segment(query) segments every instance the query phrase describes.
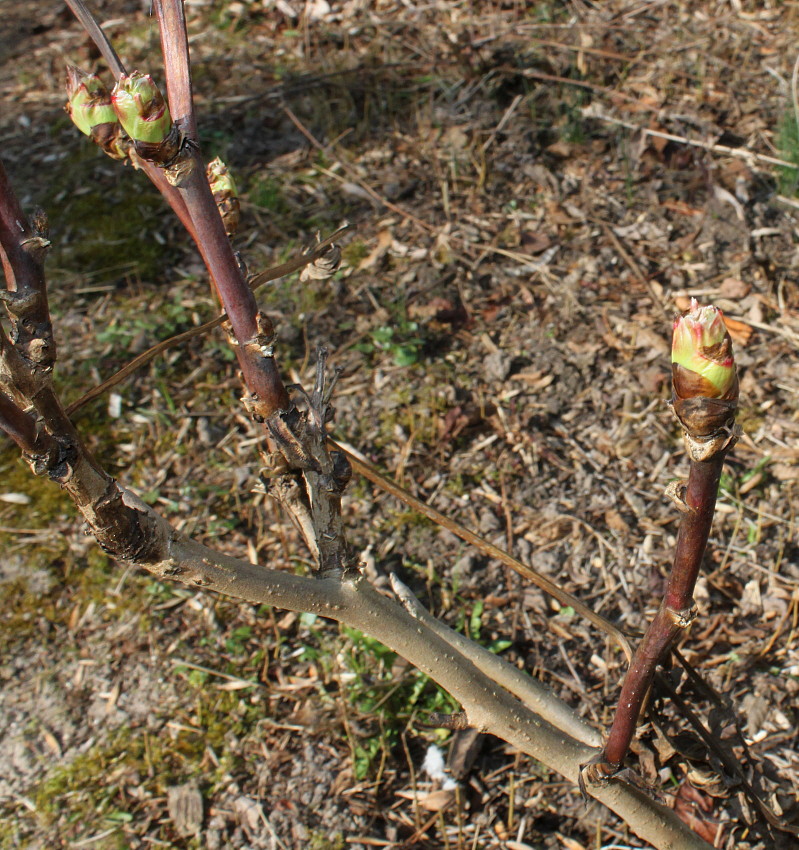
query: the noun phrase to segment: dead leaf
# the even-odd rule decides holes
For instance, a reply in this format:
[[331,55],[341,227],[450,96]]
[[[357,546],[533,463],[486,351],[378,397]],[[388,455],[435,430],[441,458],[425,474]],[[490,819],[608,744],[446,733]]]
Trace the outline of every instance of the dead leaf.
[[458,779],[462,779],[468,773],[484,742],[485,736],[473,728],[469,728],[455,731],[448,758],[448,769],[451,775]]
[[741,321],[726,316],[723,316],[726,327],[734,343],[743,346],[747,345],[754,331],[751,325]]
[[391,232],[386,227],[378,232],[377,237],[377,244],[369,254],[358,264],[358,270],[364,270],[372,268],[383,258],[391,246],[393,239]]
[[[561,843],[563,850],[586,850],[585,845],[570,837],[557,833],[557,836]],[[511,850],[522,850],[522,848],[529,848],[529,845],[518,842],[513,842],[509,841],[506,846]]]
[[544,233],[537,231],[524,231],[521,236],[521,245],[526,252],[530,254],[541,253],[551,246],[552,242],[550,238]]
[[710,817],[714,807],[713,799],[701,793],[688,782],[683,782],[674,800],[674,811],[693,831],[713,846],[717,846],[716,842],[722,828],[720,824]]
[[182,785],[174,786],[167,789],[168,811],[178,833],[182,836],[187,837],[199,835],[203,820],[203,803],[202,796],[197,785],[193,782]]
[[617,510],[611,508],[611,509],[606,510],[604,518],[606,523],[609,528],[622,534],[629,533],[629,527],[621,515]]
[[455,799],[455,789],[440,789],[423,795],[416,794],[412,791],[400,791],[395,795],[401,798],[411,800],[415,799],[420,807],[428,811],[435,812],[441,811],[450,805]]
[[750,292],[751,286],[737,278],[729,277],[723,280],[719,288],[719,294],[725,298],[738,299],[745,297]]
[[673,201],[664,201],[659,206],[682,215],[691,216],[699,216],[703,215],[703,211],[699,209],[690,206],[686,203],[681,201],[671,200]]
[[547,152],[561,158],[566,159],[570,157],[572,152],[572,146],[567,142],[560,140],[550,145],[546,148]]

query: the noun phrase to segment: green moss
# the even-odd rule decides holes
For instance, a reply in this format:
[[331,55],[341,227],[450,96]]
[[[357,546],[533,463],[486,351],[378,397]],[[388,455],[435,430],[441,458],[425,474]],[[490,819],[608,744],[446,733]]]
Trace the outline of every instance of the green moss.
[[362,241],[358,240],[354,240],[342,248],[342,263],[353,268],[357,268],[360,264],[369,254],[369,247]]
[[[61,520],[72,512],[71,502],[58,485],[45,477],[36,476],[21,458],[19,452],[15,446],[10,445],[0,452],[0,479],[3,483],[4,492],[24,493],[32,499],[28,506],[20,506],[17,512],[19,517],[3,524],[23,526],[29,528],[47,528],[57,520]],[[7,546],[14,541],[10,535],[0,533],[0,545]]]
[[34,797],[38,817],[44,826],[57,826],[60,837],[73,840],[88,831],[106,829],[115,822],[131,820],[136,817],[139,803],[128,794],[128,789],[141,787],[146,798],[164,796],[168,786],[184,780],[195,771],[191,770],[195,747],[185,743],[189,736],[182,733],[175,741],[164,735],[122,727],[113,732],[107,740],[75,758],[67,765],[53,769],[37,787]]
[[345,850],[346,844],[342,833],[336,833],[332,839],[329,838],[322,833],[312,832],[309,837],[307,847],[311,850]]
[[[53,769],[37,787],[34,797],[38,815],[43,825],[58,828],[60,836],[73,840],[89,831],[106,829],[114,822],[144,819],[152,814],[137,800],[151,801],[164,797],[169,786],[196,779],[204,790],[212,794],[218,782],[229,781],[230,773],[244,769],[244,757],[231,742],[245,735],[262,716],[263,707],[242,698],[240,694],[210,688],[193,676],[198,671],[183,669],[188,686],[196,691],[196,711],[191,720],[197,731],[181,730],[176,736],[124,726],[110,733],[105,740],[75,758],[67,765]],[[195,847],[191,841],[175,841],[166,822],[157,837],[175,847]],[[215,754],[218,765],[209,769],[207,754],[209,747]],[[136,798],[128,792],[136,788]]]
[[[173,214],[143,175],[106,159],[87,142],[58,171],[54,171],[47,192],[40,200],[52,224],[50,269],[67,269],[103,282],[125,279],[160,280],[169,264],[166,247],[158,236],[163,229],[165,219]],[[56,274],[50,272],[51,285]]]

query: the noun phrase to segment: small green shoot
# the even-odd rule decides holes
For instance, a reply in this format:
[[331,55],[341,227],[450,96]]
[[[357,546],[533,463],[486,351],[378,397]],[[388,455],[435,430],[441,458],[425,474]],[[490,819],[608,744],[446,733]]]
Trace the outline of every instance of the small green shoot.
[[402,320],[395,326],[386,325],[379,327],[371,332],[372,342],[363,342],[355,347],[365,353],[370,353],[376,350],[382,350],[390,352],[397,366],[409,366],[415,364],[420,358],[425,341],[418,334],[419,326],[417,322]]

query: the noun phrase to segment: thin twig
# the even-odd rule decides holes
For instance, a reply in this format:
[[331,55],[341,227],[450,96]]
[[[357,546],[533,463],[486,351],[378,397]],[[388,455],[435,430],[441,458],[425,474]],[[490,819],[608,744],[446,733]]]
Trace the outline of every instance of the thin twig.
[[703,149],[709,152],[733,157],[752,162],[756,162],[793,169],[799,169],[799,164],[763,154],[759,154],[742,148],[734,148],[729,146],[698,140],[675,134],[655,130],[630,122],[610,116],[598,110],[593,103],[583,111],[584,117],[593,118],[608,123],[617,125],[640,133],[644,136],[650,136]]
[[459,523],[416,498],[404,488],[382,474],[361,456],[335,442],[331,438],[330,443],[336,448],[346,453],[354,470],[390,494],[432,521],[464,540],[488,557],[499,561],[533,583],[556,599],[564,606],[569,606],[614,640],[630,662],[632,658],[631,646],[625,635],[615,626],[576,597],[542,574],[470,531]]
[[[90,402],[101,396],[162,353],[193,338],[207,333],[220,325],[228,316],[223,312],[220,316],[201,325],[161,341],[136,357],[107,379],[87,392],[67,407],[67,413],[71,415]],[[345,225],[319,244],[312,252],[261,272],[249,279],[249,285],[255,291],[267,283],[305,267],[321,256],[340,234],[350,227]]]
[[112,72],[117,79],[126,72],[123,64],[96,19],[81,0],[65,0],[67,5],[92,39]]

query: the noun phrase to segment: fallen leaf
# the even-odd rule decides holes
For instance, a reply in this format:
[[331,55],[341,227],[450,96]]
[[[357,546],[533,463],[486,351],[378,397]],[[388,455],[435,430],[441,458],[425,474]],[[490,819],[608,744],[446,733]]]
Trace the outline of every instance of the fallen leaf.
[[733,341],[737,344],[743,346],[747,345],[754,331],[751,325],[746,323],[729,317],[725,315],[723,318],[728,331]]
[[203,803],[202,796],[197,785],[192,782],[182,785],[169,787],[167,791],[168,811],[176,830],[181,836],[187,837],[198,835],[201,830],[203,819]]
[[689,783],[683,782],[674,800],[674,811],[693,831],[713,846],[718,846],[716,842],[721,830],[721,825],[710,817],[712,813],[714,805],[713,799],[701,793]]
[[750,285],[736,278],[729,277],[723,280],[719,288],[719,294],[725,298],[738,299],[745,297],[751,289]]
[[605,511],[605,522],[609,528],[622,534],[628,533],[630,529],[628,525],[618,511],[612,508]]
[[377,244],[373,250],[358,264],[358,270],[365,270],[374,267],[382,257],[386,254],[392,243],[393,239],[391,232],[387,229],[381,229],[377,235]]
[[416,799],[420,807],[428,811],[435,812],[441,811],[451,804],[455,799],[455,789],[441,789],[424,795],[415,794],[413,791],[400,791],[395,795],[403,799],[413,800]]

